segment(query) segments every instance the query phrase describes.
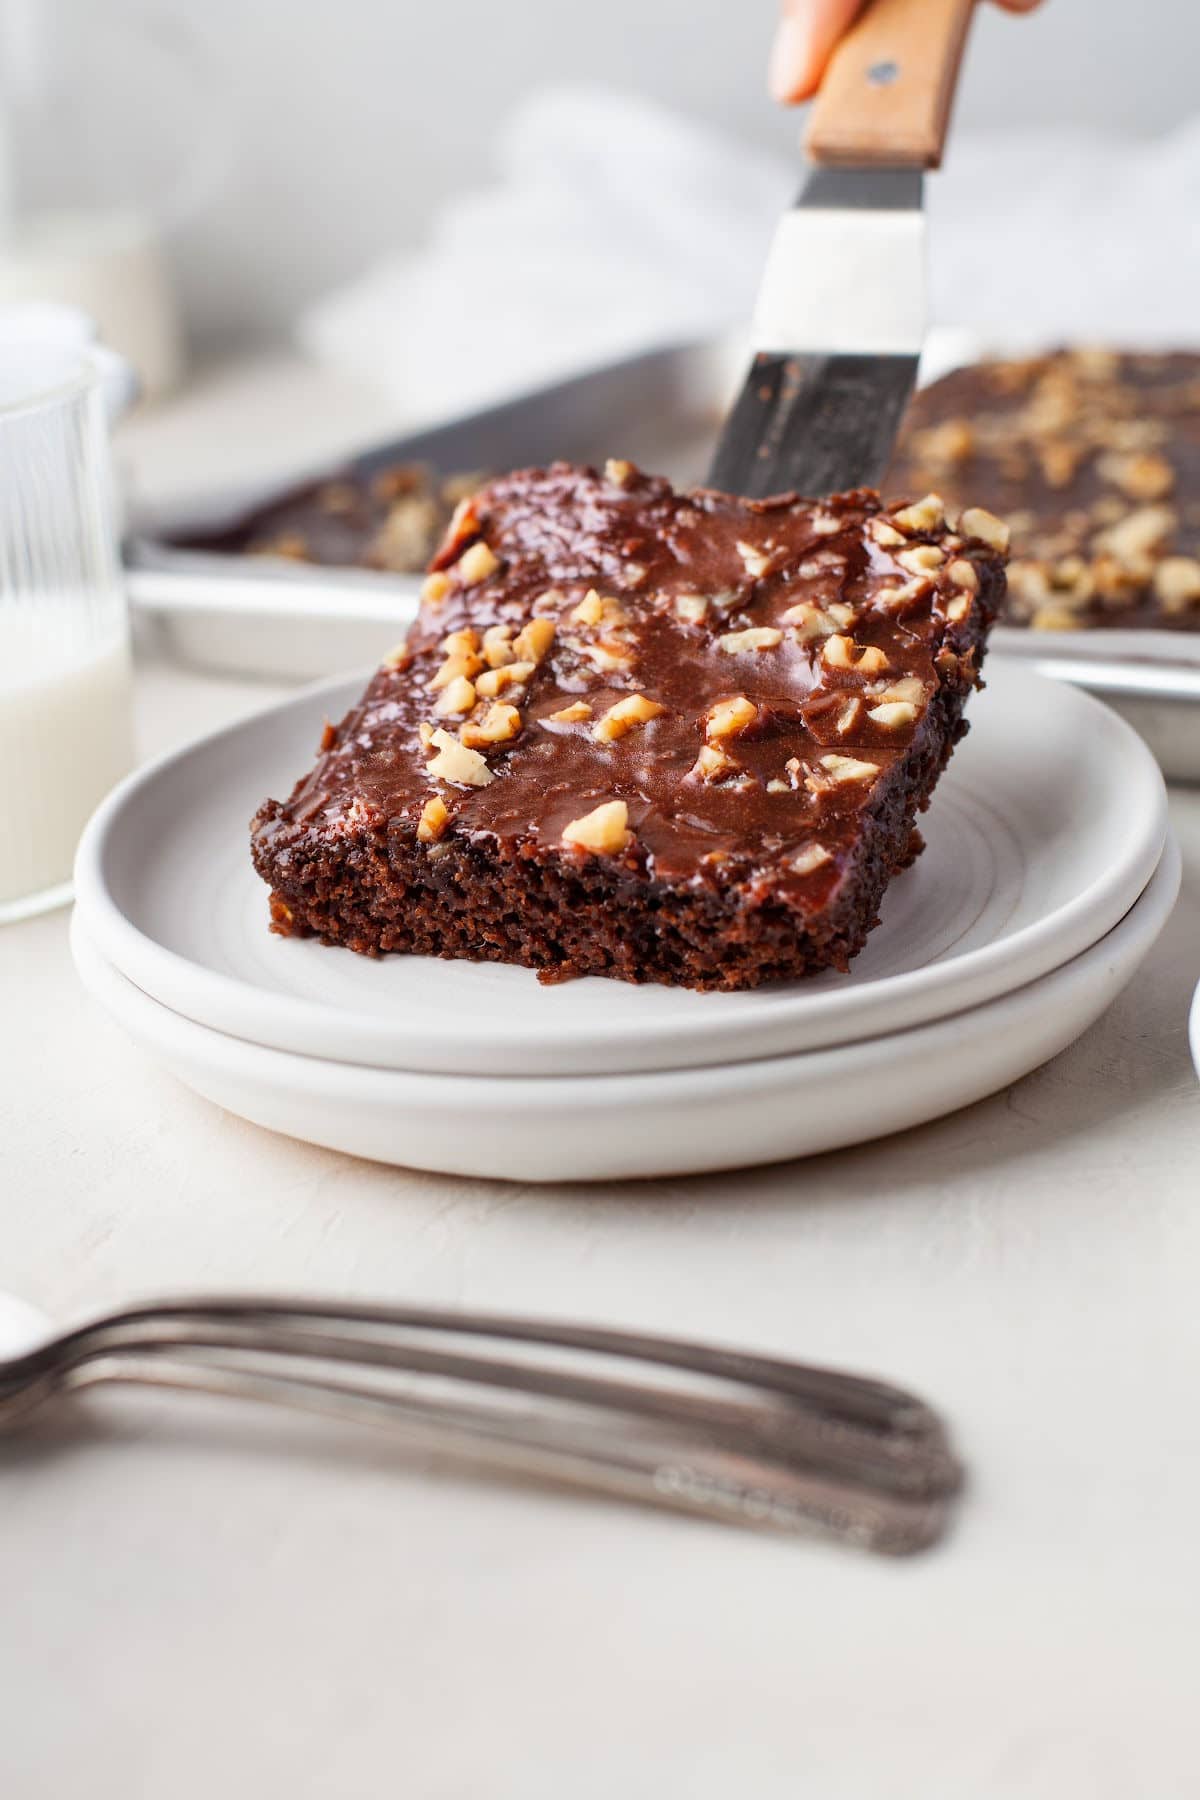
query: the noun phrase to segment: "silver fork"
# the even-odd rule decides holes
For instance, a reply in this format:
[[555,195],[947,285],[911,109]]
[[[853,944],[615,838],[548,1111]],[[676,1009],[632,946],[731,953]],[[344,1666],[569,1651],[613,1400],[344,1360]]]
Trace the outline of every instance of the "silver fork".
[[936,1413],[909,1392],[862,1377],[678,1339],[550,1322],[417,1308],[245,1297],[175,1299],[126,1309],[51,1338],[24,1354],[0,1360],[0,1428],[22,1424],[57,1397],[102,1383],[133,1383],[233,1396],[404,1429],[406,1440],[511,1471],[740,1524],[807,1533],[817,1531],[896,1555],[924,1548],[941,1536],[963,1474]]

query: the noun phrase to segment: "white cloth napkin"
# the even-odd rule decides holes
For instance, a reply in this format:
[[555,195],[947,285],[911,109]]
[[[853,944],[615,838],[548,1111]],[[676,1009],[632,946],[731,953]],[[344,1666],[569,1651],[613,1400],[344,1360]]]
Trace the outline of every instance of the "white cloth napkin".
[[[640,348],[703,336],[748,317],[774,221],[799,181],[799,159],[777,158],[637,97],[586,86],[545,90],[518,106],[495,145],[496,182],[450,200],[424,248],[386,251],[374,268],[313,306],[298,322],[298,339],[309,355],[387,388],[404,424],[447,417],[554,376]],[[1064,128],[956,137],[944,172],[929,180],[933,320],[988,348],[1020,348],[1069,338],[1150,343],[1193,341],[1200,278],[1200,118],[1161,140],[1140,141]]]
[[587,87],[546,90],[517,108],[495,145],[496,182],[487,188],[463,192],[448,203],[425,248],[389,251],[367,274],[319,302],[299,320],[298,339],[308,354],[389,387],[408,422],[450,416],[542,381],[643,348],[698,338],[746,313],[773,221],[788,199],[795,173],[771,158],[637,98]]

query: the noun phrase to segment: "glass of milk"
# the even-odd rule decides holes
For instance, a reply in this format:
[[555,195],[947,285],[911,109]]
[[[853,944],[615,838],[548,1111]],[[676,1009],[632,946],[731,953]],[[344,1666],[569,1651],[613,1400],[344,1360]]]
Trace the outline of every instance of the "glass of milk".
[[0,329],[0,771],[0,923],[68,901],[72,860],[81,829],[98,801],[132,765],[131,680],[127,616],[116,543],[106,400],[112,369],[99,350],[62,335],[59,342],[6,337]]

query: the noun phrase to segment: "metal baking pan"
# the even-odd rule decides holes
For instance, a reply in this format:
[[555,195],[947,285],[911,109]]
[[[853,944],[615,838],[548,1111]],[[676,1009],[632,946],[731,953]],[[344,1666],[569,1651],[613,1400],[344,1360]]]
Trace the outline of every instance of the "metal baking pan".
[[[1188,783],[1200,781],[1200,666],[1171,666],[1163,662],[1108,661],[1058,654],[1044,656],[1020,650],[1020,660],[1038,672],[1074,684],[1102,698],[1137,730],[1151,749],[1168,779]],[[993,636],[993,655],[1005,656],[1004,641],[1014,636],[1013,630],[999,629]]]
[[[314,567],[289,560],[175,548],[170,539],[218,532],[304,483],[346,470],[366,477],[392,462],[424,463],[443,474],[470,469],[502,470],[560,459],[593,463],[620,454],[683,485],[702,479],[724,410],[744,374],[745,348],[732,339],[645,352],[448,423],[371,447],[336,466],[284,470],[271,487],[242,488],[162,511],[135,513],[125,549],[128,585],[140,636],[175,658],[204,669],[277,680],[310,680],[377,660],[395,643],[415,610],[420,577]],[[1200,782],[1200,669],[1158,661],[1033,653],[1025,634],[1003,629],[994,634],[993,655],[1018,654],[1040,672],[1071,682],[1103,697],[1144,735],[1169,778]]]
[[685,485],[701,479],[725,409],[744,372],[744,349],[732,340],[709,342],[642,353],[458,420],[378,445],[330,467],[283,470],[274,485],[214,494],[167,510],[134,512],[125,548],[128,588],[141,638],[190,665],[224,673],[297,680],[313,679],[378,659],[392,646],[415,609],[420,577],[322,568],[282,559],[177,548],[171,540],[219,533],[254,511],[314,479],[346,471],[365,478],[395,462],[426,464],[442,474],[471,469],[499,471],[556,460],[598,463],[619,454]]

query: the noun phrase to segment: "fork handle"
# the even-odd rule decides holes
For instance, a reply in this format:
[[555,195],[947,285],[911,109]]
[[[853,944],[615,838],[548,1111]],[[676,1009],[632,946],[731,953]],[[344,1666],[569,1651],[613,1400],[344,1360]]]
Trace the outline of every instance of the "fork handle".
[[833,1371],[681,1340],[553,1322],[405,1307],[244,1296],[170,1301],[131,1308],[81,1326],[0,1365],[0,1417],[20,1418],[57,1394],[115,1380],[196,1389],[404,1425],[452,1448],[471,1447],[504,1464],[711,1516],[793,1530],[814,1526],[892,1553],[921,1548],[937,1539],[959,1486],[962,1472],[936,1415],[905,1390]]
[[116,1382],[233,1397],[343,1421],[403,1428],[406,1444],[420,1452],[490,1467],[507,1474],[565,1485],[726,1523],[790,1534],[825,1536],[891,1556],[913,1554],[936,1543],[944,1531],[953,1497],[950,1491],[908,1496],[860,1486],[830,1470],[791,1468],[770,1458],[732,1450],[688,1431],[645,1432],[643,1422],[562,1417],[544,1421],[529,1411],[510,1416],[482,1407],[313,1375],[283,1374],[246,1356],[208,1355],[197,1363],[179,1352],[173,1356],[113,1357],[77,1369],[72,1388]]
[[806,139],[806,151],[813,162],[853,166],[898,166],[933,168],[940,166],[960,63],[974,0],[873,0],[834,52],[811,113]]

